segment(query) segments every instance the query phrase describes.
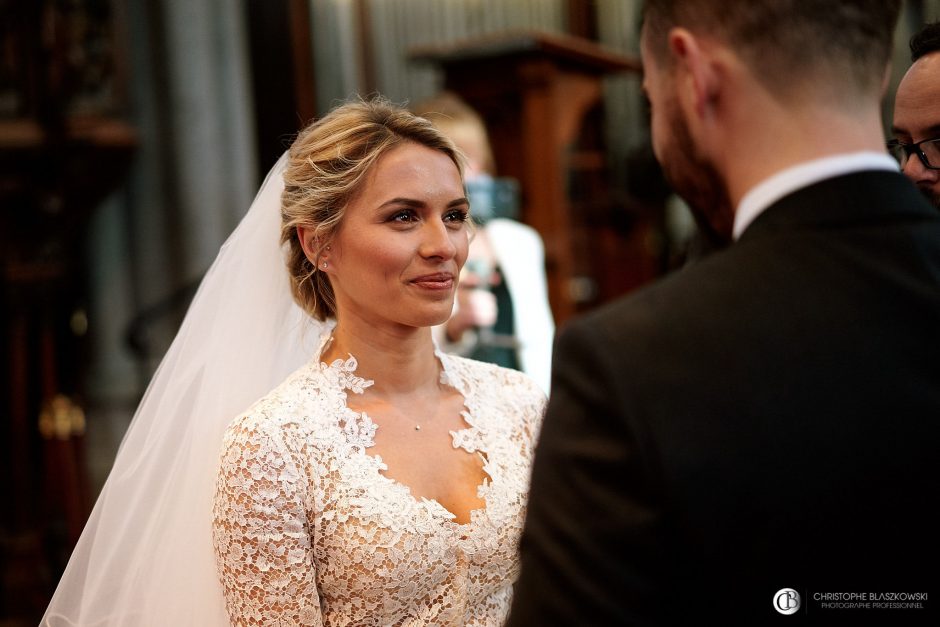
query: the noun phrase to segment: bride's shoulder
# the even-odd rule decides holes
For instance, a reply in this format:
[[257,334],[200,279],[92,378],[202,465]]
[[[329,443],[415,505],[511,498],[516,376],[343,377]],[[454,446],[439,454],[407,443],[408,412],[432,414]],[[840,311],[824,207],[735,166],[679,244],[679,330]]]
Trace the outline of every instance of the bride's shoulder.
[[327,393],[333,387],[327,377],[324,376],[316,362],[312,362],[300,368],[234,418],[227,428],[227,438],[242,434],[251,434],[261,437],[283,436],[286,432],[295,438],[304,436],[317,431],[331,416],[329,400],[336,395]]
[[475,417],[490,434],[505,434],[507,443],[523,441],[531,444],[538,436],[547,400],[544,391],[533,379],[519,371],[458,356],[448,356],[445,363],[447,375],[457,378],[456,385],[467,397],[469,407],[478,412]]
[[447,355],[449,370],[455,372],[458,378],[468,384],[473,390],[517,403],[522,402],[530,402],[542,406],[546,400],[545,393],[537,383],[525,373],[490,363],[475,360],[455,355]]

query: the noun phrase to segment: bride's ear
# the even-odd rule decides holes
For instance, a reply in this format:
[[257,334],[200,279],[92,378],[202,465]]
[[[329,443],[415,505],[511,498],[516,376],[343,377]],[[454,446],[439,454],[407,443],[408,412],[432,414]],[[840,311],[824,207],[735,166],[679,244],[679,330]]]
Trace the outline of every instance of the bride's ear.
[[319,242],[315,229],[303,226],[296,226],[296,232],[297,236],[305,255],[312,265],[316,266],[317,262],[317,256],[320,250]]

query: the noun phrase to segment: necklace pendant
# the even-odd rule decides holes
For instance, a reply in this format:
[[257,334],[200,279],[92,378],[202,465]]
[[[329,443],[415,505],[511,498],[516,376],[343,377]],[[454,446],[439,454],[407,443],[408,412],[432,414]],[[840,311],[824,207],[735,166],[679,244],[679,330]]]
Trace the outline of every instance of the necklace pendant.
[[420,425],[415,425],[415,429],[416,431],[420,431],[421,428]]

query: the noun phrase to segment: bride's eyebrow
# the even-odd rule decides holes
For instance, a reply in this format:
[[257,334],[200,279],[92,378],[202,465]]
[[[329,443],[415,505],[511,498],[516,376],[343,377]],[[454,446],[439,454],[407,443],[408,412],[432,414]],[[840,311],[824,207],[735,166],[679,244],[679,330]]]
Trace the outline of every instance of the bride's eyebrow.
[[389,206],[398,206],[403,205],[417,208],[423,206],[425,203],[419,200],[401,197],[398,197],[391,199],[384,202],[377,207],[379,210]]
[[[402,197],[396,197],[380,204],[377,208],[377,210],[381,210],[385,208],[403,206],[411,208],[420,208],[427,205],[424,201]],[[469,205],[469,200],[465,197],[461,197],[450,201],[447,205],[448,208],[464,205]]]

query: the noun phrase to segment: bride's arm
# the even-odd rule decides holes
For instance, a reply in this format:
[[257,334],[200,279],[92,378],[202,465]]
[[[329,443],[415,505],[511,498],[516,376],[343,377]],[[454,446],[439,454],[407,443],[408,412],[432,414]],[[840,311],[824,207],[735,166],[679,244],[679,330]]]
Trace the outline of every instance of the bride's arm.
[[288,624],[320,627],[322,623],[312,552],[312,542],[308,531],[305,502],[307,480],[285,443],[282,431],[250,417],[243,417],[230,426],[225,437],[214,508],[213,525],[214,544],[228,612],[233,625],[251,625]]

